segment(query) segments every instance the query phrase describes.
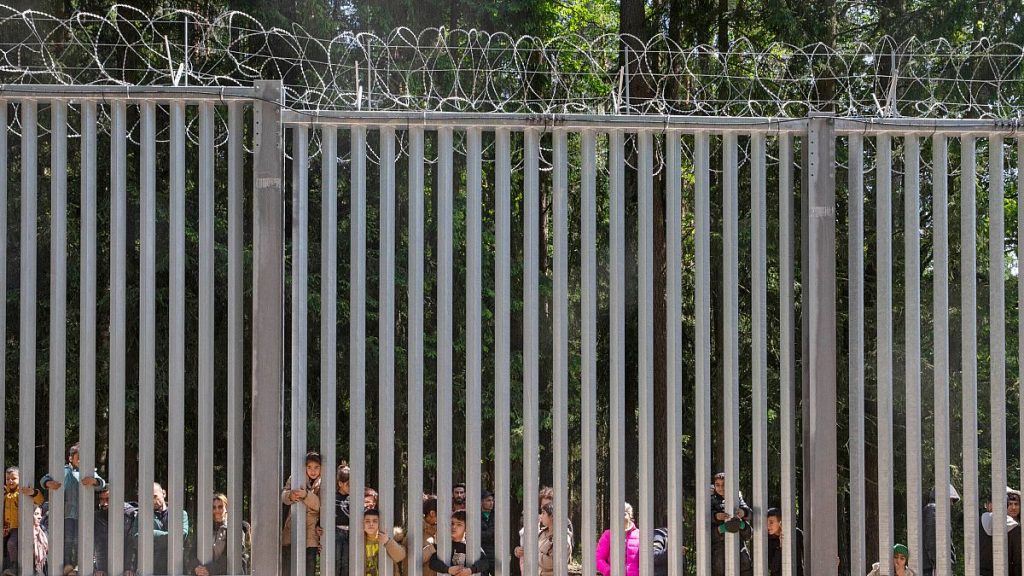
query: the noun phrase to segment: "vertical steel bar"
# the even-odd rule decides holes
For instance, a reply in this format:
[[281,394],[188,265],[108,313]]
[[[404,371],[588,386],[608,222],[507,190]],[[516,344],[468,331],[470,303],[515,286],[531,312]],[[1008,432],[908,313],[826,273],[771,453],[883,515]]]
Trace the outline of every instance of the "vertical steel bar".
[[245,433],[243,429],[244,363],[244,313],[243,308],[245,283],[243,266],[245,217],[243,210],[244,198],[242,170],[244,165],[243,134],[243,104],[239,102],[228,103],[228,349],[228,361],[227,446],[228,460],[227,464],[228,526],[228,540],[227,544],[228,568],[232,574],[240,574],[242,570],[242,526],[244,493],[242,483],[244,464],[243,449]]
[[[1017,241],[1017,261],[1018,271],[1017,275],[1018,305],[1018,386],[1024,381],[1024,372],[1021,367],[1024,367],[1024,341],[1021,337],[1024,333],[1024,308],[1021,304],[1024,300],[1024,282],[1019,269],[1021,260],[1024,255],[1024,243]],[[1020,207],[1024,198],[1024,138],[1017,137],[1017,202]],[[1024,228],[1024,212],[1017,209],[1017,227],[1018,240]],[[1018,393],[1018,416],[1020,422],[1024,422],[1024,395]],[[1024,439],[1024,427],[1020,427],[1019,438]],[[1017,561],[1024,562],[1024,550],[1021,550],[1022,557]],[[945,453],[948,461],[948,446],[945,446]],[[1021,470],[1024,471],[1024,461],[1020,461]],[[939,509],[941,519],[942,509]]]
[[568,441],[569,336],[568,325],[569,290],[568,259],[568,212],[569,208],[568,187],[568,155],[567,132],[557,129],[553,134],[553,221],[554,243],[553,292],[553,390],[554,490],[554,572],[556,576],[563,576],[567,574],[569,560],[567,536],[568,524],[568,504],[570,499],[568,471],[569,450]]
[[477,479],[481,477],[482,399],[482,350],[482,189],[481,175],[482,167],[482,134],[480,128],[472,127],[467,129],[466,226],[466,364],[465,370],[467,423],[466,428],[466,456],[467,542],[467,560],[474,561],[478,558],[481,545],[480,532],[482,515],[476,512],[481,501],[481,484]]
[[283,154],[280,115],[283,102],[283,89],[281,81],[257,81],[254,103],[254,191],[253,256],[252,435],[253,441],[251,499],[258,504],[252,507],[253,553],[252,564],[272,570],[280,564],[280,513],[279,498],[281,486],[281,422],[283,363],[283,267],[284,241],[283,205]]
[[961,217],[960,228],[961,334],[961,357],[965,359],[962,368],[962,440],[964,484],[964,514],[965,574],[977,574],[979,569],[979,543],[980,511],[970,503],[979,502],[977,424],[977,314],[976,255],[977,251],[976,196],[976,139],[972,136],[964,136],[961,140]]
[[[81,180],[82,184],[81,265],[82,276],[80,295],[80,374],[79,407],[80,476],[82,480],[95,475],[96,393],[96,306],[97,300],[96,285],[97,263],[97,188],[96,177],[97,169],[96,146],[97,111],[95,102],[84,102],[82,106],[82,159]],[[81,483],[78,504],[78,559],[92,559],[93,553],[94,487]],[[92,569],[90,561],[82,572],[87,576]],[[31,561],[31,553],[22,558],[23,564]]]
[[407,516],[410,529],[407,533],[408,567],[406,573],[410,576],[420,576],[422,571],[422,559],[423,533],[416,528],[422,518],[423,468],[423,318],[424,298],[423,294],[424,212],[424,128],[415,126],[409,128],[409,144],[410,148],[408,194],[409,225],[408,238],[408,372],[407,376],[408,434],[408,451]]
[[322,473],[320,523],[322,529],[320,562],[322,575],[334,576],[337,556],[341,551],[335,548],[336,528],[336,477],[337,455],[337,324],[338,240],[337,145],[338,129],[332,126],[325,126],[322,130],[321,156],[322,160],[321,199],[322,212],[321,227],[321,341],[320,409]]
[[[654,360],[653,353],[654,331],[654,241],[653,134],[647,130],[636,133],[639,151],[638,180],[638,264],[639,280],[638,287],[639,317],[638,321],[639,343],[638,381],[639,393],[639,499],[639,528],[641,534],[652,535],[657,526],[652,522],[654,518]],[[651,546],[652,537],[640,538],[640,576],[653,576],[654,569]]]
[[[354,127],[351,131],[351,151],[350,256],[350,355],[349,364],[350,406],[355,407],[350,412],[349,446],[351,471],[350,476],[350,499],[357,503],[361,501],[365,483],[365,347],[366,188],[366,128]],[[363,513],[362,505],[350,506],[349,559],[350,576],[362,576],[365,557],[364,541],[361,530]]]
[[[49,412],[50,416],[48,462],[47,469],[52,478],[62,478],[65,459],[66,434],[67,309],[67,102],[54,100],[51,105],[51,158],[50,303]],[[62,494],[49,498],[49,548],[48,565],[50,575],[63,574],[64,498]],[[6,102],[0,102],[0,124],[3,128],[0,138],[0,163],[6,162]],[[0,164],[0,190],[6,185],[7,171]],[[0,208],[6,216],[6,197],[4,193],[0,199]],[[31,482],[31,473],[26,472],[26,479]],[[0,281],[0,285],[6,290],[6,283]]]
[[528,128],[525,132],[523,210],[524,214],[523,299],[523,456],[523,495],[524,559],[527,570],[535,570],[539,564],[538,541],[533,535],[538,523],[538,507],[535,496],[539,480],[538,460],[539,454],[538,430],[539,426],[539,262],[541,246],[539,240],[541,225],[539,183],[540,131]]
[[709,135],[705,132],[698,132],[695,136],[695,220],[696,288],[695,292],[696,334],[695,350],[696,372],[696,426],[696,482],[695,506],[697,522],[696,536],[697,552],[697,574],[709,574],[711,569],[711,546],[710,535],[713,528],[709,505],[709,485],[711,481],[711,423],[710,388],[712,384],[710,369],[711,356],[710,327],[710,156]]
[[451,127],[443,127],[438,130],[438,164],[437,237],[438,246],[437,267],[437,393],[436,404],[437,444],[436,448],[437,462],[438,529],[435,538],[438,554],[446,563],[450,561],[451,543],[449,525],[452,507],[452,433],[452,375],[453,257],[453,221],[454,199],[453,154],[453,132]]
[[510,569],[510,467],[511,451],[510,428],[511,400],[510,396],[511,372],[511,182],[510,131],[500,127],[495,133],[495,307],[494,315],[495,335],[495,482],[495,547],[494,570],[495,576],[510,576]]
[[596,576],[595,564],[589,560],[595,556],[597,535],[596,531],[597,515],[596,503],[597,461],[597,388],[598,384],[597,361],[597,343],[598,335],[597,312],[598,299],[597,288],[597,225],[596,174],[597,170],[596,133],[586,129],[582,134],[581,155],[581,281],[581,369],[582,405],[581,409],[582,461],[582,519],[581,536],[583,564],[583,576]]
[[625,576],[625,528],[622,520],[625,500],[625,447],[624,443],[625,427],[625,281],[625,238],[624,135],[619,129],[609,132],[609,140],[610,248],[611,263],[610,268],[610,398],[609,402],[611,475],[609,523],[611,527],[612,555],[612,576]]
[[[991,134],[989,138],[989,284],[990,407],[992,474],[991,478],[993,511],[1006,510],[1007,467],[1006,462],[1005,348],[1004,241],[1004,197],[1003,138],[1001,134]],[[993,574],[1005,574],[1008,570],[1008,544],[1005,523],[995,521],[993,539]]]
[[[8,133],[10,129],[8,122],[8,101],[0,98],[0,224],[4,225],[0,233],[0,247],[6,263],[7,246],[8,158]],[[0,406],[4,407],[0,412],[0,460],[6,462],[6,407],[7,393],[6,379],[0,387]],[[6,375],[7,335],[7,310],[5,297],[3,311],[0,315],[0,367]],[[8,290],[6,265],[0,267],[0,285],[3,289],[5,294]],[[5,503],[0,499],[0,512],[5,513]],[[63,523],[63,513],[58,517]],[[63,450],[63,441],[59,449]],[[58,469],[62,472],[62,464]]]
[[933,168],[932,179],[933,271],[934,395],[934,423],[936,515],[936,560],[935,575],[940,576],[950,576],[952,572],[950,562],[951,535],[947,529],[951,524],[951,501],[945,497],[947,487],[950,483],[949,410],[949,278],[947,165],[948,161],[947,141],[945,136],[937,135],[932,138]]
[[921,429],[921,304],[920,285],[921,281],[920,234],[919,190],[920,180],[920,141],[916,135],[907,135],[904,139],[905,158],[904,195],[904,284],[906,431],[907,515],[907,538],[911,550],[924,550],[922,543],[922,478]]
[[[751,135],[751,257],[752,261],[751,276],[752,323],[751,331],[753,394],[752,402],[753,410],[753,501],[763,516],[766,511],[765,505],[768,501],[768,432],[767,423],[768,413],[767,314],[766,310],[767,294],[767,224],[766,159],[765,136],[762,132]],[[753,524],[753,560],[754,576],[767,576],[767,541],[766,522],[756,520]],[[790,527],[791,534],[795,531]]]
[[[724,439],[724,468],[726,476],[725,509],[730,515],[736,507],[739,478],[739,374],[738,305],[738,185],[739,171],[737,141],[737,134],[729,132],[723,136],[723,184],[722,195],[723,217],[722,232],[723,254],[723,334],[724,376],[723,383]],[[737,535],[727,534],[725,538],[725,572],[727,576],[739,576],[739,539]]]
[[876,353],[878,388],[878,503],[879,509],[878,522],[879,544],[878,557],[883,570],[887,572],[892,564],[893,528],[893,473],[892,469],[893,433],[892,427],[893,371],[892,249],[891,138],[887,135],[879,135],[876,140],[876,182],[877,196],[876,219],[877,264],[878,273],[876,301],[877,348]]
[[805,270],[804,315],[808,347],[805,352],[806,396],[809,401],[805,424],[810,440],[803,451],[810,470],[806,502],[807,534],[812,538],[806,549],[816,550],[806,558],[808,574],[826,574],[835,571],[835,558],[839,557],[837,512],[836,399],[836,304],[835,131],[834,120],[829,117],[811,117],[809,124],[807,142],[808,171],[807,175],[808,189],[804,191],[806,212],[805,257],[808,266]]
[[[109,412],[109,480],[112,486],[109,496],[109,510],[122,511],[125,497],[125,420],[126,380],[127,318],[127,187],[126,144],[128,135],[126,129],[126,103],[122,100],[111,104],[111,190],[111,260],[110,351]],[[101,568],[112,574],[120,574],[123,570],[124,529],[122,523],[112,522],[108,524],[107,549],[107,565]]]
[[[153,447],[155,442],[156,354],[156,119],[156,104],[152,101],[144,101],[141,106],[140,167],[140,313],[139,374],[139,429],[138,500],[144,502],[152,498],[155,469],[155,460]],[[153,508],[149,506],[140,506],[138,514],[139,529],[136,544],[136,557],[135,568],[138,573],[150,575],[153,571]]]
[[199,181],[199,353],[198,460],[198,494],[196,510],[196,545],[197,559],[204,564],[212,560],[213,544],[211,495],[214,491],[213,481],[214,411],[214,352],[216,347],[214,321],[215,311],[214,292],[215,287],[214,184],[216,150],[214,146],[214,105],[211,101],[200,104]]
[[668,551],[669,555],[668,576],[683,576],[683,477],[682,444],[683,440],[682,337],[682,168],[681,142],[679,133],[666,133],[666,222],[667,264],[666,268],[667,298],[666,340],[667,344],[666,385],[667,425],[668,503]]
[[[35,475],[35,449],[36,340],[37,246],[37,158],[38,144],[37,103],[33,100],[21,101],[21,177],[20,200],[21,208],[20,231],[19,356],[18,442],[19,446],[18,466],[26,481]],[[18,526],[29,527],[33,525],[33,505],[31,497],[18,494]],[[32,566],[32,539],[21,537],[19,541],[18,560],[20,567]],[[85,395],[90,381],[94,382],[94,368],[88,375],[83,365],[82,378],[82,390]],[[91,414],[83,414],[82,429],[87,433],[95,421]],[[83,326],[88,324],[88,316],[83,307]],[[83,157],[89,155],[94,161],[96,153],[83,151]],[[82,282],[84,293],[88,291],[88,280]],[[83,166],[83,183],[89,179]],[[83,340],[82,349],[87,349],[91,344]],[[88,249],[88,244],[83,244],[83,255]],[[90,416],[88,424],[83,417]],[[93,262],[93,278],[96,269]],[[93,181],[93,200],[95,188]]]
[[170,265],[169,340],[169,415],[168,436],[169,452],[167,504],[170,510],[167,526],[167,548],[168,574],[180,574],[183,569],[183,557],[185,530],[183,523],[184,477],[185,323],[185,268],[186,264],[185,243],[185,209],[186,147],[187,137],[185,125],[185,100],[176,100],[171,103],[170,178]]
[[[791,531],[796,528],[794,503],[795,457],[794,425],[795,399],[794,270],[793,197],[793,161],[792,136],[783,133],[779,138],[779,174],[780,318],[780,404],[781,428],[781,502],[783,526],[789,526]],[[782,555],[784,576],[793,575],[795,539],[783,540]]]
[[[850,499],[850,533],[854,535],[866,534],[866,500],[864,447],[865,441],[864,408],[865,342],[864,335],[864,197],[863,174],[863,136],[859,134],[850,134],[848,149],[849,239],[849,387],[849,437]],[[866,573],[866,551],[865,538],[851,538],[850,569],[853,574]]]
[[[395,261],[395,130],[388,127],[380,130],[381,169],[380,174],[380,219],[379,230],[381,247],[379,261],[379,403],[380,456],[378,464],[379,470],[378,486],[379,492],[380,529],[390,537],[394,519],[394,435],[387,432],[394,429],[394,399]],[[394,566],[381,546],[379,562],[380,576],[392,576]]]
[[[292,151],[292,226],[291,373],[291,423],[290,490],[307,490],[305,466],[305,457],[307,446],[307,393],[308,259],[308,129],[303,124],[292,127],[293,142]],[[305,502],[289,506],[291,518],[291,571],[294,576],[305,576],[306,534],[306,507]]]

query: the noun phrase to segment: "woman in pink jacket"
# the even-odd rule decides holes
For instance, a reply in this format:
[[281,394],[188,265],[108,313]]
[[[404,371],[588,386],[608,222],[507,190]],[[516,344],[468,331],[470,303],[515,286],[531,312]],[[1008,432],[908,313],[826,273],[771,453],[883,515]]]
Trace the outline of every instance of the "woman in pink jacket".
[[[633,519],[633,510],[631,504],[625,503],[625,558],[626,576],[639,576],[640,535]],[[595,556],[597,570],[604,576],[610,576],[612,571],[611,563],[612,553],[611,549],[612,543],[612,536],[610,528],[604,532],[599,540]]]

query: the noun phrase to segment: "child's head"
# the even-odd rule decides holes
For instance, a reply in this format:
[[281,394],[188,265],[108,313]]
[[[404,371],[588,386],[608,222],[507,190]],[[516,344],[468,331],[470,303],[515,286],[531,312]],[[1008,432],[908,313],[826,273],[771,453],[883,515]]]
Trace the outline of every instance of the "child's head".
[[5,474],[5,483],[7,488],[12,490],[17,488],[19,484],[20,475],[19,468],[15,466],[11,466],[6,469]]
[[716,494],[721,497],[725,496],[725,472],[719,472],[713,477],[714,490]]
[[345,495],[349,494],[350,483],[350,468],[347,464],[343,463],[337,467],[336,474],[337,491]]
[[378,505],[379,497],[377,491],[370,487],[364,487],[364,497],[363,502],[364,510],[372,509],[376,509]]
[[321,456],[316,451],[311,451],[306,453],[305,462],[306,474],[308,479],[312,481],[319,479],[321,472]]
[[76,443],[68,449],[67,460],[68,462],[73,468],[78,469],[80,464],[79,443]]
[[554,489],[548,486],[543,486],[540,490],[538,494],[539,504],[539,509],[543,509],[545,505],[554,501]]
[[375,508],[369,508],[364,511],[363,524],[365,534],[370,537],[376,537],[379,532],[379,513],[378,509],[374,507]]
[[541,523],[545,528],[550,529],[552,528],[554,520],[554,504],[549,502],[542,507],[539,519]]
[[226,495],[222,493],[215,493],[212,502],[212,515],[214,522],[222,522],[227,519],[228,511],[228,499]]
[[782,519],[781,514],[778,508],[770,508],[767,513],[767,531],[770,536],[780,536],[782,533]]
[[34,527],[40,527],[43,519],[43,514],[41,506],[34,506],[33,517]]
[[452,513],[451,520],[451,537],[453,542],[458,542],[463,540],[465,536],[466,526],[466,515],[465,510],[459,510]]
[[905,569],[908,564],[910,555],[908,547],[904,544],[896,543],[893,548],[893,556],[894,566],[899,569]]
[[437,500],[435,496],[430,496],[424,500],[422,506],[424,521],[431,525],[436,525],[437,521]]

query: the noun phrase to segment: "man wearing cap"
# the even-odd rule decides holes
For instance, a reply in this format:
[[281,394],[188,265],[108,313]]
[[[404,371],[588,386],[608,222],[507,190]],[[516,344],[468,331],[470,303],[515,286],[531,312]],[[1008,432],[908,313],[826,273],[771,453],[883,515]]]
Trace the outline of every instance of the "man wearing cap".
[[993,557],[993,540],[992,536],[1000,520],[1000,516],[1005,519],[1007,535],[1008,568],[1007,575],[1012,576],[1021,576],[1020,556],[1021,552],[1021,531],[1019,527],[1020,515],[1021,495],[1019,491],[1006,487],[1006,493],[1007,511],[1005,515],[999,515],[993,514],[991,497],[986,503],[986,511],[980,516],[981,530],[979,534],[979,573],[983,576],[995,576]]
[[[893,551],[892,555],[893,561],[893,569],[892,574],[895,576],[914,576],[917,574],[909,567],[910,555],[909,549],[905,544],[898,543],[893,546]],[[880,568],[880,563],[874,563],[871,571],[867,576],[879,576],[883,573]],[[887,570],[885,573],[890,574]]]
[[[937,547],[936,519],[937,509],[935,491],[934,487],[930,492],[928,501],[923,510],[923,532],[924,552],[922,560],[922,568],[924,576],[932,576],[936,570],[937,562],[936,545]],[[952,514],[948,521],[947,533],[950,549],[950,567],[955,566],[957,562],[955,546],[952,537]],[[960,495],[951,483],[948,488],[948,495],[951,506],[960,500]]]

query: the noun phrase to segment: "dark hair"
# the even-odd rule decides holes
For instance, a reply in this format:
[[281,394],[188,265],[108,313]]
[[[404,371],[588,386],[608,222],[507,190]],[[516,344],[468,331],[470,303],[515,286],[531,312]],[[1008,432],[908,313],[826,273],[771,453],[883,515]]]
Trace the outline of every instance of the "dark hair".
[[379,511],[376,507],[365,509],[363,513],[364,517],[373,516],[378,517],[380,516]]
[[453,485],[453,491],[457,488],[462,488],[464,491],[466,488],[466,484],[462,482],[458,482]]
[[773,507],[768,509],[766,516],[767,518],[776,517],[781,521],[782,517],[781,511],[777,508]]
[[718,472],[713,476],[713,480],[717,480],[720,479],[725,480],[726,476],[727,475],[723,472]]
[[319,453],[315,451],[310,451],[306,453],[305,460],[306,463],[312,462],[321,463],[321,457]]
[[466,514],[465,510],[458,510],[453,512],[451,516],[452,520],[458,520],[464,523],[466,522]]
[[423,516],[427,516],[431,512],[437,513],[437,498],[434,496],[429,496],[423,501],[422,508]]
[[542,507],[542,511],[550,516],[554,517],[554,507],[552,503],[547,503]]
[[346,483],[349,482],[350,476],[350,468],[347,464],[343,463],[337,467],[336,476],[337,482],[342,482]]

